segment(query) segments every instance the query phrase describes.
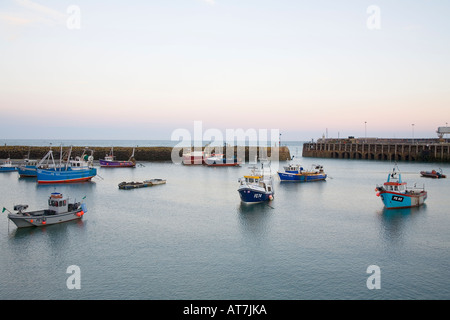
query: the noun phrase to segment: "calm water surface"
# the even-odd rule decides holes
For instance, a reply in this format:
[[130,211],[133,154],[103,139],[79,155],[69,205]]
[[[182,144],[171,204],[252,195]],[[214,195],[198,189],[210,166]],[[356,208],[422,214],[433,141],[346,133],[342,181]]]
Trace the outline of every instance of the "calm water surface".
[[[301,144],[291,146],[291,151],[306,169],[315,163],[323,164],[330,177],[327,181],[306,184],[280,183],[275,175],[275,199],[268,204],[242,205],[237,190],[239,177],[248,172],[248,166],[229,168],[190,167],[169,163],[145,163],[135,168],[106,169],[98,168],[98,176],[92,182],[57,186],[40,186],[32,179],[19,179],[17,173],[1,173],[0,178],[0,207],[11,209],[16,204],[28,204],[30,209],[44,208],[49,193],[57,191],[79,200],[84,196],[89,210],[81,221],[30,229],[17,229],[4,212],[0,217],[0,299],[320,299],[450,299],[450,212],[450,179],[428,179],[419,177],[419,171],[441,168],[449,175],[450,166],[446,164],[400,163],[399,167],[408,183],[424,184],[429,193],[426,205],[419,208],[386,211],[374,191],[375,185],[383,183],[393,163],[374,161],[301,158]],[[140,181],[151,178],[167,178],[167,185],[133,190],[119,190],[117,184],[122,181]],[[69,265],[78,265],[81,271],[81,290],[69,290],[65,284],[69,275],[66,271]],[[368,290],[366,268],[377,264],[381,270],[381,290]]]

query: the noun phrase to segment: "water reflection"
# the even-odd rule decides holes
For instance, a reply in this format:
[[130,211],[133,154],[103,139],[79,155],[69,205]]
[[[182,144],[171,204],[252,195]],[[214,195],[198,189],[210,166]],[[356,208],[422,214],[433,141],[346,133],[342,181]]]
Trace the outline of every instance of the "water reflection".
[[10,222],[9,229],[9,238],[18,240],[38,235],[44,235],[49,236],[51,241],[59,242],[63,239],[67,237],[67,233],[69,228],[84,229],[86,224],[86,222],[82,219],[77,220],[69,221],[52,225],[37,227],[17,228],[13,222]]
[[423,206],[417,207],[398,209],[389,209],[383,208],[377,212],[380,219],[381,225],[381,232],[385,240],[389,243],[395,243],[402,240],[403,236],[407,233],[412,224],[415,219],[426,212],[426,203]]
[[261,235],[266,233],[270,227],[270,218],[273,214],[274,208],[270,202],[264,202],[260,203],[248,204],[240,202],[238,209],[240,226],[245,233],[251,233],[252,236],[257,235]]
[[37,181],[36,177],[25,177],[19,176],[18,179],[18,181],[26,183],[37,183]]

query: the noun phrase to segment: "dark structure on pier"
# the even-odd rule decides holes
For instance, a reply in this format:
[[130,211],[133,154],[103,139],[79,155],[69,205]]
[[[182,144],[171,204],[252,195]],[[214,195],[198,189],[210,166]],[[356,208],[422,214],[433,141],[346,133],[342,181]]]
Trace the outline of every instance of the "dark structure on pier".
[[447,139],[391,139],[365,138],[356,138],[350,137],[347,139],[320,139],[316,142],[303,143],[303,157],[335,158],[336,159],[358,159],[395,161],[450,162],[450,141]]

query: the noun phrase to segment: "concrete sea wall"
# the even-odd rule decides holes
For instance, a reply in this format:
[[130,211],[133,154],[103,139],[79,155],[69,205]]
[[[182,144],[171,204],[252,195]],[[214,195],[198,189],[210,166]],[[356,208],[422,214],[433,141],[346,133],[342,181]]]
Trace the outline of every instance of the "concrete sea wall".
[[372,139],[368,140],[362,139],[321,139],[317,142],[312,142],[304,143],[302,154],[303,157],[331,158],[340,159],[357,159],[376,160],[399,161],[445,162],[450,162],[450,144],[447,140],[431,139],[418,139],[414,140],[394,139]]
[[[24,159],[29,155],[29,159],[41,159],[49,151],[49,147],[39,146],[0,146],[0,159]],[[175,149],[171,147],[135,147],[134,158],[138,161],[172,161],[172,152],[181,156],[183,152],[182,148]],[[255,150],[249,147],[232,147],[234,154],[245,154],[245,158],[248,162],[250,156],[256,155],[263,157],[264,155],[271,156],[273,151],[278,151],[280,161],[289,160],[290,156],[289,148],[285,146],[273,147],[261,148],[261,150]],[[128,160],[133,151],[133,147],[114,147],[114,154],[117,160]],[[87,148],[94,151],[94,160],[103,159],[105,155],[110,152],[111,147],[91,147]],[[84,147],[79,147],[73,146],[71,156],[74,157],[83,153]],[[59,160],[60,152],[60,147],[52,147],[55,160]],[[63,152],[67,151],[69,147],[63,147]],[[222,153],[226,153],[227,149],[223,148]]]

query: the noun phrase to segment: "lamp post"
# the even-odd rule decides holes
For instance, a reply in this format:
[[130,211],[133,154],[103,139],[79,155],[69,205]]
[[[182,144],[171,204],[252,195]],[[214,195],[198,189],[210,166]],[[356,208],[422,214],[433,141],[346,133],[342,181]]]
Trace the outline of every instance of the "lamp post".
[[367,121],[365,121],[365,142],[367,142]]

